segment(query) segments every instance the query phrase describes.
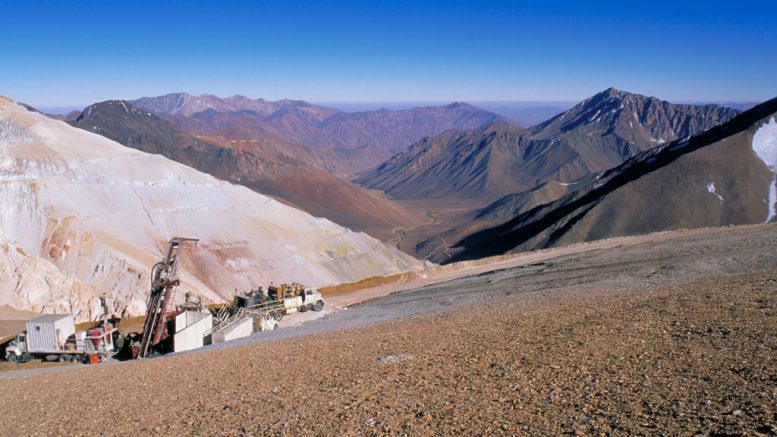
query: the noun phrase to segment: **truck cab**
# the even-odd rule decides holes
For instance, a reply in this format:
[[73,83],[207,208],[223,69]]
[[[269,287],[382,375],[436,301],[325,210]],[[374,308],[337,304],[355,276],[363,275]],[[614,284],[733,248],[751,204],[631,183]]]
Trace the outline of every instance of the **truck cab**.
[[320,311],[323,309],[324,305],[323,297],[318,290],[311,288],[306,288],[302,297],[303,302],[303,306],[306,310],[310,309],[314,311]]
[[7,345],[5,351],[7,361],[15,363],[21,361],[23,357],[28,352],[26,341],[26,332],[22,332]]
[[304,312],[309,310],[320,311],[323,309],[324,305],[323,299],[321,295],[316,289],[300,287],[297,293],[284,295],[283,303],[287,314],[297,311]]

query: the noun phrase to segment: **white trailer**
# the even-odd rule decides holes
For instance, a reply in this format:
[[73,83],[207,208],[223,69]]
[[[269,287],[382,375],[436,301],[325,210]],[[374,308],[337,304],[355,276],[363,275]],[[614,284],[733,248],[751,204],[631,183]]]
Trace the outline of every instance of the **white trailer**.
[[47,314],[38,317],[27,322],[26,326],[27,330],[26,343],[29,351],[61,352],[65,350],[67,339],[76,332],[74,318],[71,314]]

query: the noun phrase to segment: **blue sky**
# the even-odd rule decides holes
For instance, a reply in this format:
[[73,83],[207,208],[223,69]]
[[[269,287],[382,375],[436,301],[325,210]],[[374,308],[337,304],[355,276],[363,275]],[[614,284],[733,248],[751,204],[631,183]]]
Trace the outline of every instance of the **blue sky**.
[[551,100],[579,100],[610,86],[676,101],[758,101],[777,96],[777,2],[653,1],[649,2],[599,1],[576,2],[424,1],[309,2],[237,1],[209,2],[185,1],[103,1],[51,2],[0,0],[0,94],[41,107],[77,106],[112,98],[132,98],[181,91],[225,96],[239,94],[270,99],[292,98],[318,102],[413,102]]

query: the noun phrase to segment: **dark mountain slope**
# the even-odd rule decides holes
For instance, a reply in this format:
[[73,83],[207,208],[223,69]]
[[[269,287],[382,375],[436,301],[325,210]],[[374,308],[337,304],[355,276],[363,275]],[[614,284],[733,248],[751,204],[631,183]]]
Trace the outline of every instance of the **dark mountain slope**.
[[[467,236],[450,248],[450,261],[478,258],[512,251],[542,248],[617,236],[632,235],[672,229],[757,223],[766,222],[775,200],[775,174],[753,150],[753,138],[759,130],[775,126],[773,118],[777,112],[777,99],[772,99],[738,116],[730,121],[687,140],[676,140],[635,156],[617,167],[600,174],[582,187],[558,200],[521,213],[499,225]],[[767,141],[777,142],[777,129],[774,130]]]
[[521,177],[530,173],[521,171],[520,164],[514,158],[515,152],[514,147],[523,129],[513,124],[499,122],[471,131],[449,131],[434,137],[425,138],[376,168],[360,175],[355,181],[361,185],[385,191],[393,197],[401,199],[494,197],[498,193],[519,191],[528,181]]

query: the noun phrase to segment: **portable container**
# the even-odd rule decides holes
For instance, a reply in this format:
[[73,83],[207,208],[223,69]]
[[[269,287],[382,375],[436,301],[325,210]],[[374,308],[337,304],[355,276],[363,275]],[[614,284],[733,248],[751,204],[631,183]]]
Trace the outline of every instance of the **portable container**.
[[65,351],[67,338],[75,333],[75,324],[73,315],[69,314],[47,314],[38,317],[27,322],[27,333],[26,337],[27,349],[30,353],[43,352],[50,352]]

